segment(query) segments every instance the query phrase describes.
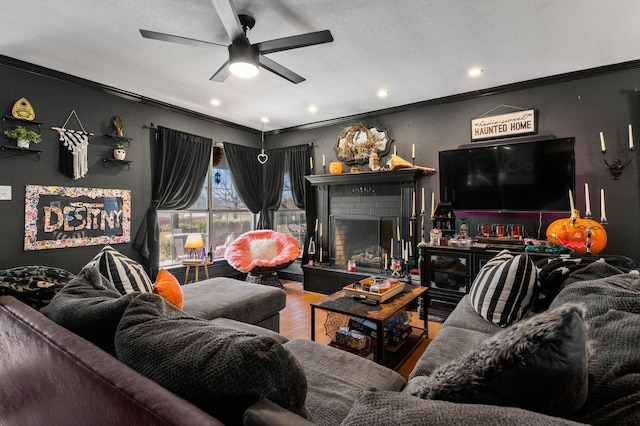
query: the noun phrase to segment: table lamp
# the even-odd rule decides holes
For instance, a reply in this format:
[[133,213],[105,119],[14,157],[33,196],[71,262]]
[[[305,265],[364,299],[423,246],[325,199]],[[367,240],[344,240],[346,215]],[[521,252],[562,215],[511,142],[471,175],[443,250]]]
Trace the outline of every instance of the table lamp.
[[189,255],[190,259],[196,257],[194,258],[199,258],[199,249],[204,248],[204,242],[201,234],[189,234],[185,242],[185,248],[190,249]]

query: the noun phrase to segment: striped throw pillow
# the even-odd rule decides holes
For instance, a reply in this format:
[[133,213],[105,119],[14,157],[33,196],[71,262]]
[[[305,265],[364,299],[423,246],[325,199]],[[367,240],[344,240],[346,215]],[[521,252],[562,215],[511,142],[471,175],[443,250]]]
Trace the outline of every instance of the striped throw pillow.
[[504,327],[523,318],[530,309],[535,297],[538,272],[534,263],[527,254],[513,255],[508,250],[504,250],[484,265],[474,280],[469,294],[470,302],[476,312],[487,320],[499,326]]
[[123,295],[137,291],[142,292],[152,292],[153,284],[142,266],[137,262],[129,258],[116,250],[107,244],[86,266],[96,267],[116,288]]

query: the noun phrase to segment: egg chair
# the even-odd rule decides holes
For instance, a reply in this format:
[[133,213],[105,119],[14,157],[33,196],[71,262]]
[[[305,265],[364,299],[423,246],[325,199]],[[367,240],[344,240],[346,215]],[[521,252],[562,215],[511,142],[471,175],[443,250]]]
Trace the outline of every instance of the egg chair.
[[291,235],[270,230],[255,230],[244,233],[233,241],[226,249],[225,256],[228,263],[237,270],[247,274],[246,281],[283,288],[276,272],[287,267],[301,255],[301,249],[297,240]]

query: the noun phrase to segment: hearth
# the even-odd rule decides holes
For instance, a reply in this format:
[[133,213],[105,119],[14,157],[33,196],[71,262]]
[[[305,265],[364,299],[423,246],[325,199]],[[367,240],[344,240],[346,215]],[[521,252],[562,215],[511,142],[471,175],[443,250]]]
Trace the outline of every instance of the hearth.
[[396,215],[392,217],[364,215],[331,215],[330,220],[330,233],[333,237],[330,243],[330,265],[339,267],[346,266],[349,260],[355,261],[358,268],[362,267],[367,268],[379,269],[384,266],[384,253],[390,260],[391,243],[394,237],[394,231],[399,225],[399,219]]

